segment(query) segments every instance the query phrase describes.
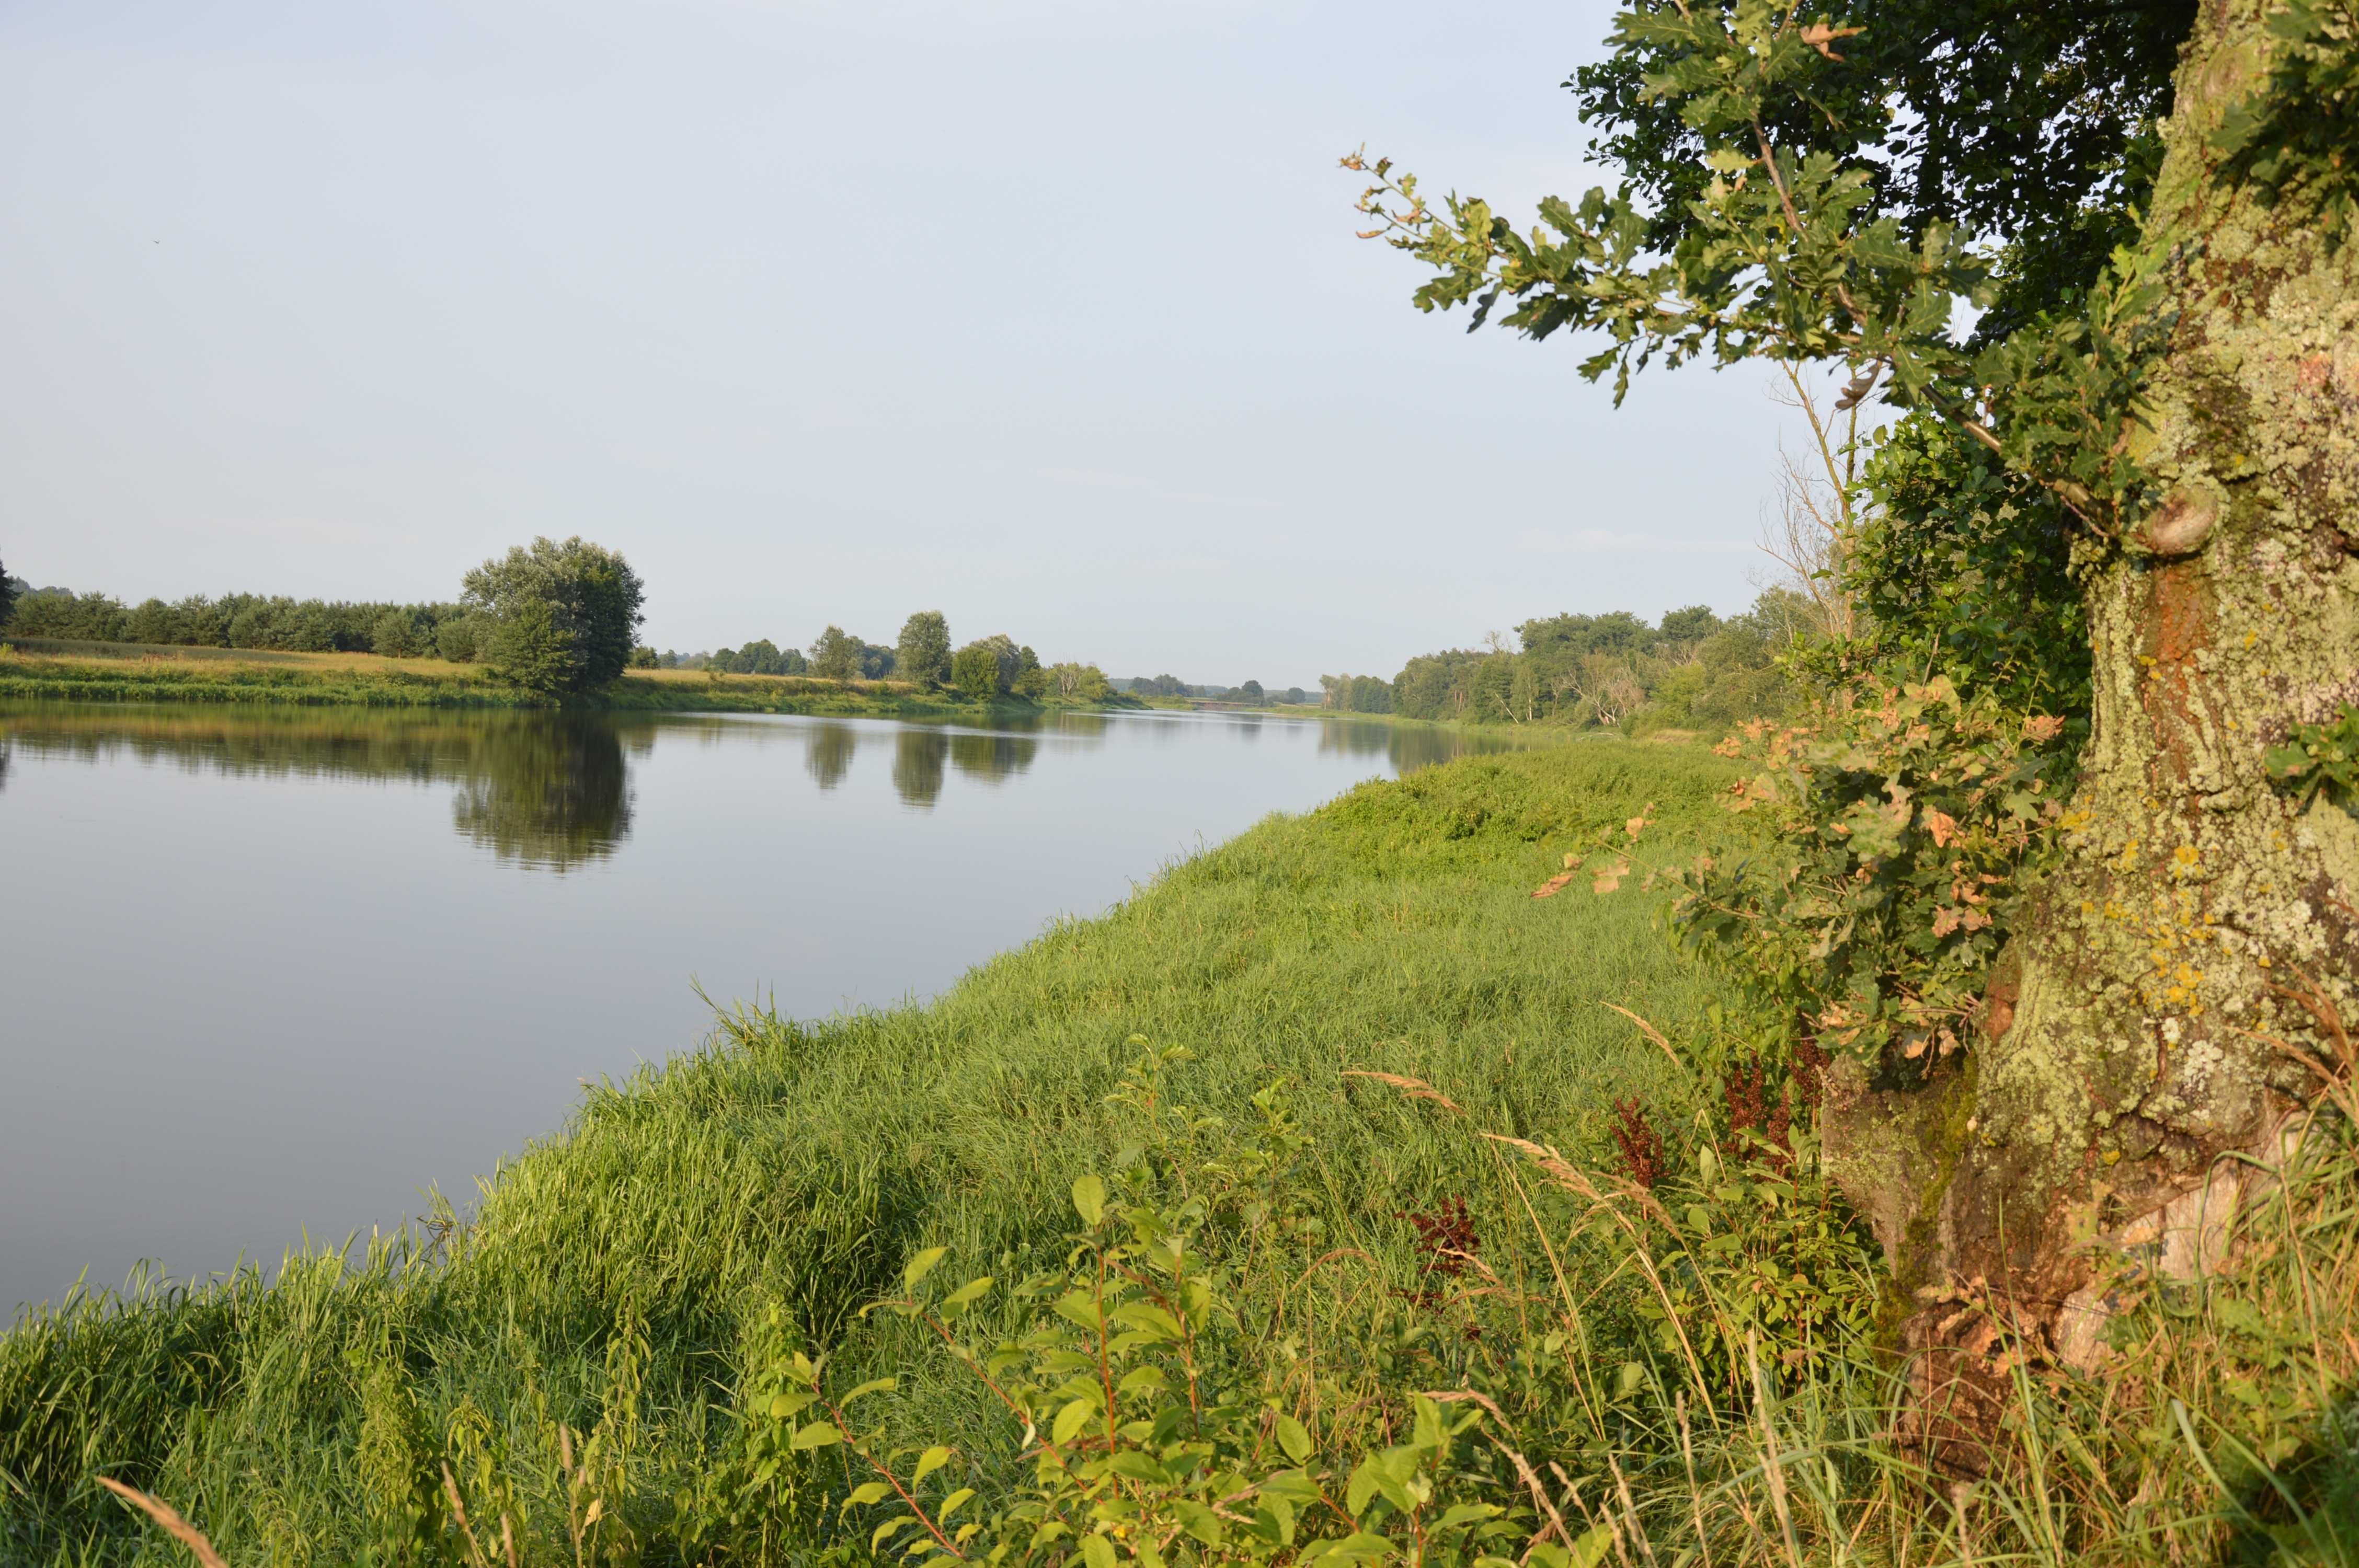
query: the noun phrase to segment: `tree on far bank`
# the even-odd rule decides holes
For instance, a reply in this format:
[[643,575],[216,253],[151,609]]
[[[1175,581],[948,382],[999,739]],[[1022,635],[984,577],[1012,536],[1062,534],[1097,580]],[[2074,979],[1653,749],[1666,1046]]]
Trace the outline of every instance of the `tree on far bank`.
[[860,672],[861,640],[853,636],[837,625],[830,623],[813,643],[810,650],[812,674],[821,678],[843,682],[856,678]]
[[909,615],[900,632],[897,648],[899,676],[923,688],[941,687],[951,679],[952,648],[945,617],[940,611],[921,611]]
[[481,565],[462,579],[464,602],[489,619],[479,656],[501,677],[532,690],[575,692],[602,688],[615,680],[626,667],[642,614],[644,586],[620,554],[574,536],[559,544],[544,536]]
[[1265,701],[1266,694],[1263,687],[1257,680],[1248,679],[1239,688],[1240,695],[1245,702],[1258,705]]
[[1035,700],[1046,695],[1050,687],[1050,676],[1041,665],[1035,651],[1027,644],[1016,648],[1016,665],[1009,681],[1010,688],[1017,694]]
[[794,648],[780,649],[766,639],[756,639],[737,649],[722,648],[714,650],[706,659],[707,666],[726,673],[784,676],[802,675],[808,672],[810,665],[801,651]]
[[420,640],[416,625],[409,615],[399,611],[388,611],[380,616],[371,629],[371,650],[381,655],[400,658],[413,657],[419,653]]
[[1075,662],[1060,662],[1049,670],[1049,687],[1060,697],[1071,700],[1099,701],[1111,695],[1112,687],[1105,676],[1097,666]]
[[496,676],[535,692],[558,692],[588,689],[588,683],[581,678],[572,639],[561,623],[555,605],[548,599],[528,596],[515,602],[497,621],[491,633],[484,660]]
[[972,699],[983,700],[1006,692],[1000,652],[988,639],[972,643],[958,650],[952,660],[952,681],[961,694]]
[[1668,611],[1660,618],[1659,630],[1662,640],[1679,643],[1699,643],[1721,630],[1723,622],[1710,607],[1699,604]]
[[0,624],[5,624],[13,611],[17,590],[15,580],[8,576],[4,562],[0,562]]

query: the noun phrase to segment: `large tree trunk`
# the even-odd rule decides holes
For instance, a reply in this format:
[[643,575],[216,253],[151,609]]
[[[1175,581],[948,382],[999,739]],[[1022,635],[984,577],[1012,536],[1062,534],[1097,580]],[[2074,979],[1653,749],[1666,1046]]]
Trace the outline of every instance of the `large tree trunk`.
[[1949,1433],[1982,1431],[2005,1387],[1981,1357],[2007,1321],[2084,1368],[2101,1357],[2104,1303],[2093,1288],[2093,1232],[2182,1274],[2211,1268],[2250,1170],[2232,1152],[2274,1156],[2285,1127],[2321,1086],[2288,1047],[2334,1063],[2339,1025],[2359,1029],[2359,821],[2323,798],[2299,812],[2264,773],[2263,753],[2296,722],[2321,720],[2359,699],[2359,233],[2333,249],[2310,213],[2226,179],[2211,139],[2229,104],[2267,79],[2270,0],[2205,0],[2180,61],[2167,152],[2144,243],[2172,262],[2179,320],[2133,448],[2166,499],[2123,538],[2082,545],[2095,677],[2093,728],[2059,861],[2042,883],[1988,991],[1985,1039],[1963,1075],[1912,1101],[1854,1091],[1829,1128],[1838,1169],[1887,1184],[1868,1204],[1919,1309],[1908,1329],[1933,1391],[1965,1401]]

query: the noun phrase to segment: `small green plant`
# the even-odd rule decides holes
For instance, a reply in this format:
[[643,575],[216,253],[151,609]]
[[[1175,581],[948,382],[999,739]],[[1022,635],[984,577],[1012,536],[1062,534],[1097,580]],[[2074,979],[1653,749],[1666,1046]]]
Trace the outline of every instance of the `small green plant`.
[[[955,1517],[977,1497],[970,1485],[928,1496],[925,1482],[954,1457],[947,1444],[928,1447],[904,1475],[876,1456],[876,1440],[849,1440],[879,1476],[853,1489],[845,1504],[894,1509],[869,1535],[870,1548],[919,1563],[944,1557],[999,1563],[1237,1563],[1502,1562],[1527,1532],[1506,1506],[1476,1497],[1494,1488],[1490,1477],[1465,1468],[1467,1431],[1487,1418],[1479,1405],[1457,1413],[1428,1395],[1409,1396],[1408,1440],[1371,1450],[1348,1465],[1330,1460],[1277,1385],[1239,1376],[1241,1319],[1227,1280],[1198,1239],[1207,1209],[1196,1199],[1167,1200],[1151,1163],[1142,1155],[1108,1183],[1093,1174],[1075,1182],[1071,1200],[1079,1223],[1065,1268],[1025,1281],[1012,1294],[1034,1314],[1028,1332],[990,1345],[961,1341],[951,1325],[995,1287],[984,1276],[930,1302],[914,1293],[886,1308],[927,1324],[1020,1424],[1030,1480],[989,1517],[962,1523]],[[904,1281],[914,1292],[941,1259],[940,1248],[913,1260]],[[1565,1549],[1540,1542],[1540,1561],[1562,1568]]]
[[2293,725],[2285,742],[2266,753],[2265,764],[2273,778],[2301,805],[2322,793],[2332,801],[2347,807],[2359,805],[2359,707],[2345,705],[2330,722]]
[[1689,942],[1714,951],[1745,975],[1778,1034],[1789,1028],[1870,1067],[1920,1073],[1963,1046],[1990,966],[2006,939],[2023,867],[2057,827],[2072,826],[2060,791],[2061,719],[2009,713],[1990,699],[1965,699],[1944,676],[1919,686],[1862,687],[1826,705],[1817,727],[1747,726],[1720,749],[1756,770],[1731,789],[1727,807],[1767,819],[1767,852],[1699,859],[1676,875],[1675,921]]

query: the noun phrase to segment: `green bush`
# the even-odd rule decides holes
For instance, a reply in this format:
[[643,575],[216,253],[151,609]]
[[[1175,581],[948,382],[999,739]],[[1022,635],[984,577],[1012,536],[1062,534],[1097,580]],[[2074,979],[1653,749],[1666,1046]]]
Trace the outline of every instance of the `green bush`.
[[962,696],[973,700],[982,700],[1004,694],[1008,689],[1000,652],[988,642],[977,641],[959,649],[952,660],[952,682]]

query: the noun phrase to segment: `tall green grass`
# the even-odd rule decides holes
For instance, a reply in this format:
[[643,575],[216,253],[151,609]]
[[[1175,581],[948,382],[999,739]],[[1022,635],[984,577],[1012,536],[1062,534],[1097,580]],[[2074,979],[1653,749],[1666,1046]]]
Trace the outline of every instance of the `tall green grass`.
[[[549,1540],[560,1428],[588,1435],[612,1411],[618,1345],[636,1393],[627,1511],[652,1561],[715,1549],[687,1502],[741,1435],[730,1411],[775,1305],[798,1340],[846,1367],[924,1367],[923,1342],[905,1322],[860,1314],[920,1246],[1009,1269],[1054,1263],[1063,1242],[1062,1193],[1137,1135],[1108,1096],[1145,1037],[1195,1052],[1187,1089],[1208,1159],[1254,1123],[1253,1095],[1288,1082],[1312,1145],[1299,1199],[1332,1244],[1376,1259],[1403,1289],[1418,1279],[1416,1234],[1397,1217],[1466,1190],[1462,1142],[1359,1068],[1440,1081],[1484,1126],[1576,1146],[1599,1139],[1614,1096],[1669,1092],[1675,1069],[1604,1002],[1675,1023],[1701,1017],[1716,989],[1668,949],[1645,898],[1528,897],[1570,847],[1656,801],[1665,822],[1709,826],[1724,766],[1699,752],[1602,744],[1467,761],[1357,790],[1309,817],[1271,819],[1235,841],[1173,867],[1104,919],[1064,923],[974,972],[938,1002],[807,1025],[741,1009],[705,1049],[586,1098],[569,1130],[501,1172],[469,1219],[337,1257],[294,1259],[268,1289],[252,1275],[200,1289],[80,1299],[22,1322],[0,1344],[0,1552],[16,1563],[166,1561],[178,1551],[95,1485],[103,1474],[150,1489],[193,1519],[234,1563],[391,1561],[402,1502],[383,1457],[415,1446],[496,1457],[498,1474],[541,1477],[516,1506]],[[909,1433],[957,1430],[986,1454],[1013,1440],[963,1382],[913,1370],[893,1416]],[[814,1542],[773,1541],[789,1557]]]

